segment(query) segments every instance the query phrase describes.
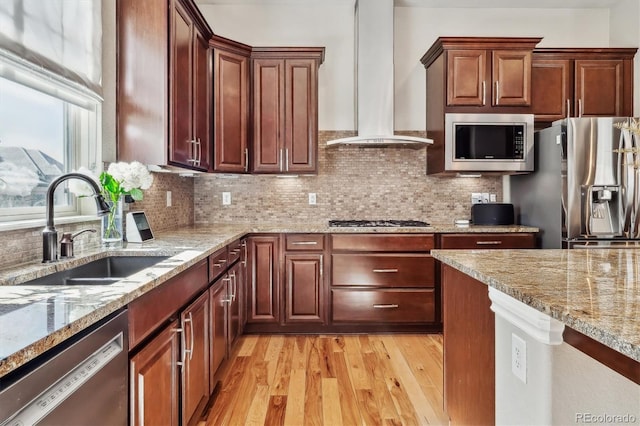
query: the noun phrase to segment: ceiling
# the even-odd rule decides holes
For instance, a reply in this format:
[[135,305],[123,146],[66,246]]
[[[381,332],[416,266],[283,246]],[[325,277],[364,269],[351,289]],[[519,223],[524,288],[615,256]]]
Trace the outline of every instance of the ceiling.
[[[611,8],[625,1],[623,0],[564,0],[560,1],[556,0],[395,0],[395,6],[402,7],[450,8],[534,8],[538,9],[557,8],[567,9],[578,8]],[[199,4],[291,4],[293,5],[337,3],[335,4],[354,3],[356,0],[194,0]]]

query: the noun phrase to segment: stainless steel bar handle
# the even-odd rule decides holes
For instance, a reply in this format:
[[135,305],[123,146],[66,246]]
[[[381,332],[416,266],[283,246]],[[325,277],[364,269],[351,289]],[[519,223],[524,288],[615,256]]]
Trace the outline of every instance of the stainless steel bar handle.
[[495,81],[495,95],[496,105],[499,105],[499,101],[500,97],[499,94],[499,81]]
[[478,241],[477,240],[476,245],[498,245],[502,244],[502,241]]
[[378,309],[395,309],[399,307],[399,305],[397,304],[375,304],[374,303],[373,308]]
[[195,165],[199,166],[201,165],[202,153],[202,146],[200,137],[198,137],[196,141],[197,153],[197,161],[196,159],[197,164]]
[[572,100],[568,99],[566,101],[567,111],[566,116],[568,119],[571,115],[571,101]]
[[292,245],[317,245],[317,241],[294,241],[296,242],[292,242]]
[[189,360],[192,360],[194,349],[194,342],[195,338],[194,333],[194,328],[193,323],[192,312],[189,312],[189,319],[188,321],[190,325],[191,342],[190,346],[189,355]]
[[283,151],[284,151],[281,147],[280,152],[280,171],[283,171]]
[[397,273],[398,271],[399,270],[395,268],[392,268],[388,269],[373,269],[373,272],[376,273]]
[[192,319],[191,313],[189,313],[189,317],[184,319],[183,322],[182,327],[185,331],[183,334],[183,361],[186,361],[186,354],[189,353],[189,360],[191,359],[191,355],[193,343],[191,340],[190,345],[190,349],[186,349],[186,335],[187,323],[188,323],[190,330],[190,337],[193,338]]
[[231,286],[231,293],[230,297],[232,302],[235,301],[236,297],[236,278],[235,271],[230,271],[229,274]]
[[247,245],[246,241],[243,241],[241,244],[244,250],[244,257],[242,261],[242,263],[245,267],[247,264]]
[[485,105],[486,103],[486,81],[482,81],[482,105]]
[[319,273],[321,278],[323,277],[323,268],[324,270],[323,263],[323,255],[320,255],[320,266],[319,264],[320,269]]
[[578,117],[582,117],[583,111],[582,102],[582,98],[578,99]]
[[188,141],[189,145],[189,154],[190,158],[187,159],[187,162],[195,166],[197,162],[196,153],[196,149],[195,144],[196,146],[196,141],[195,139],[191,139]]
[[245,148],[244,151],[245,162],[244,167],[244,171],[247,172],[248,172],[248,148]]
[[286,158],[285,165],[285,171],[289,171],[289,151],[287,147],[285,150],[285,160]]

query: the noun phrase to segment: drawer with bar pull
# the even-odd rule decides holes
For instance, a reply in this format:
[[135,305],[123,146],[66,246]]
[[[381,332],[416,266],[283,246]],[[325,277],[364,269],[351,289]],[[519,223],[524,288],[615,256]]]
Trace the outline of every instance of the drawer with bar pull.
[[320,251],[324,250],[324,234],[286,234],[286,240],[285,251]]
[[359,322],[368,323],[372,322],[419,323],[431,322],[435,321],[435,295],[433,289],[424,290],[416,289],[379,289],[375,290],[367,289],[332,289],[332,305],[333,309],[332,320],[336,322]]
[[332,255],[332,267],[331,281],[333,286],[364,286],[387,287],[434,287],[435,281],[435,260],[428,254],[402,254],[398,253],[388,254],[377,253],[373,254],[361,254],[341,253]]
[[528,248],[535,248],[535,234],[531,233],[483,233],[479,234],[443,234],[440,238],[440,248],[445,249],[505,249]]

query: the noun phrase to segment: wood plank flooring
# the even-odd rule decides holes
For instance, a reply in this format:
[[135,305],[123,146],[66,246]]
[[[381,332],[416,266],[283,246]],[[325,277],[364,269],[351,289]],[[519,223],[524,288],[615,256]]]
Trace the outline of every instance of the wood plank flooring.
[[219,393],[200,426],[237,425],[402,425],[447,424],[448,420],[443,410],[442,335],[393,334],[392,335],[243,335],[233,358],[228,362]]

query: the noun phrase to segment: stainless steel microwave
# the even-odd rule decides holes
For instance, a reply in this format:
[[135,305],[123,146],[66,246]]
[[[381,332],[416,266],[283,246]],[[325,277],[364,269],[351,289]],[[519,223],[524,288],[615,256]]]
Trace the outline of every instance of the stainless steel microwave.
[[445,115],[445,166],[447,170],[465,172],[496,172],[515,173],[530,172],[534,170],[534,152],[533,148],[534,118],[533,114],[474,114],[450,113]]

